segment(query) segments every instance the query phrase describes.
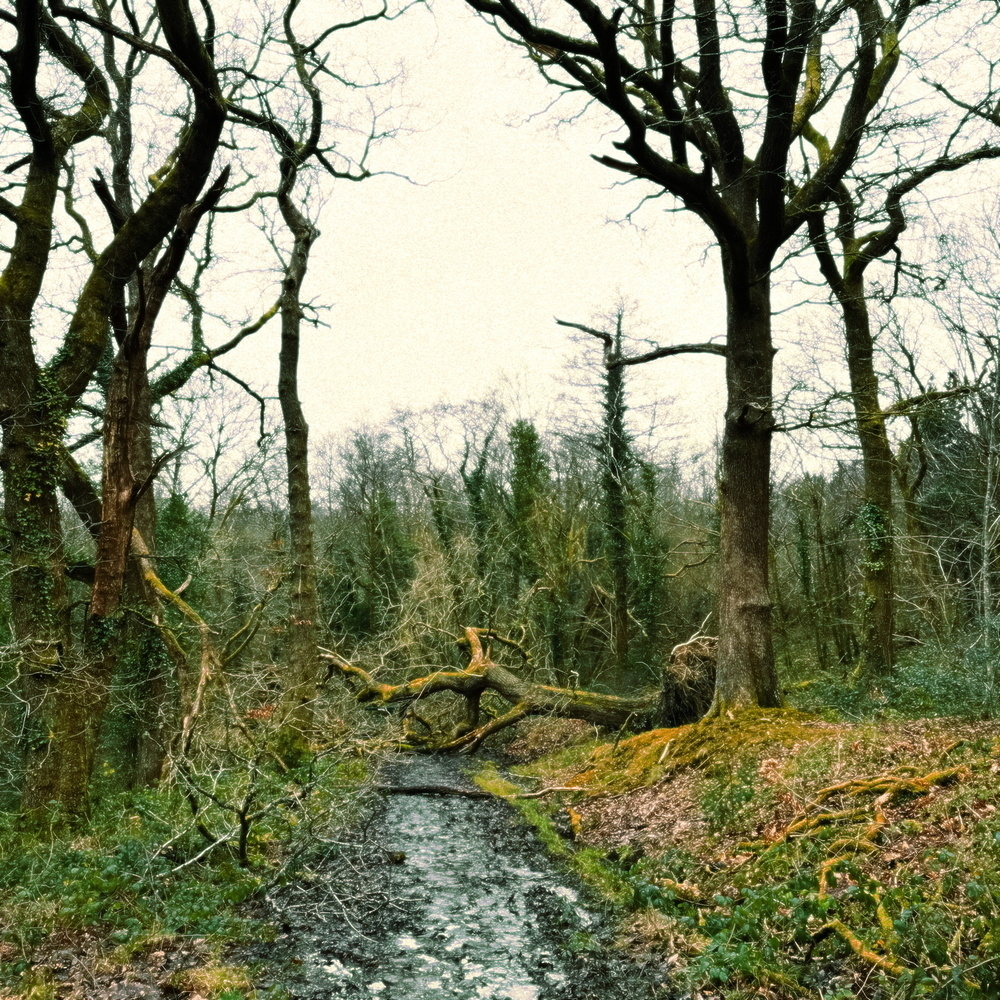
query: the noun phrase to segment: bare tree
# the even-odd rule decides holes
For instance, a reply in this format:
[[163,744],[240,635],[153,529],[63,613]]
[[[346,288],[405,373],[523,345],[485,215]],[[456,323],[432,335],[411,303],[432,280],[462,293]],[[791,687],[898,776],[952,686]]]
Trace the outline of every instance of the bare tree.
[[[137,13],[130,5],[41,6],[29,0],[14,0],[0,9],[5,74],[0,111],[7,182],[0,194],[3,266],[0,282],[0,351],[9,377],[0,386],[4,507],[12,567],[12,621],[26,722],[24,805],[33,810],[56,800],[74,814],[86,806],[88,779],[123,624],[122,596],[128,573],[170,651],[181,691],[200,692],[225,658],[211,651],[209,625],[158,579],[151,542],[150,483],[158,468],[150,444],[151,408],[205,366],[255,391],[217,363],[282,309],[286,328],[301,321],[298,294],[306,256],[293,254],[281,299],[216,348],[203,335],[205,275],[220,262],[212,251],[210,223],[200,252],[188,253],[198,220],[219,212],[242,213],[271,198],[306,249],[316,233],[296,211],[292,192],[298,167],[313,157],[339,176],[317,131],[327,126],[317,78],[341,82],[322,46],[340,30],[384,16],[382,8],[321,32],[300,46],[291,28],[299,4],[290,4],[279,32],[262,12],[257,34],[246,20],[226,31],[210,5],[162,0]],[[150,380],[146,358],[157,318],[175,291],[189,310],[192,351]],[[57,492],[62,489],[97,542],[97,565],[78,568],[73,579],[93,588],[81,601],[69,593]],[[185,674],[185,655],[162,618],[164,602],[187,617],[201,638],[202,652],[194,680]],[[103,440],[103,483],[99,493],[71,454],[76,448]],[[70,446],[65,440],[68,421],[81,411],[96,416],[99,425]],[[31,328],[57,333],[64,324],[54,355],[36,349]],[[262,130],[276,140],[279,154],[255,150],[252,138]],[[293,135],[282,122],[306,121],[306,135]],[[72,613],[74,603],[88,606],[85,628]],[[219,176],[211,191],[202,191],[218,158]],[[92,192],[79,184],[82,174],[96,176]],[[129,109],[139,104],[152,110],[133,119]],[[309,110],[301,119],[294,113],[297,100]],[[110,185],[102,172],[111,161]]]
[[[771,439],[774,423],[772,388],[771,277],[779,251],[803,225],[811,211],[830,200],[857,158],[900,58],[900,33],[917,4],[904,0],[885,6],[872,0],[827,6],[808,0],[771,0],[743,7],[698,0],[682,7],[674,0],[652,3],[601,4],[593,0],[563,0],[545,17],[511,0],[468,0],[469,4],[523,46],[549,82],[603,105],[623,124],[624,136],[614,144],[621,155],[599,155],[599,163],[650,183],[700,218],[719,245],[727,303],[726,356],[727,398],[720,470],[722,525],[719,605],[721,635],[714,712],[777,702],[768,577],[769,480]],[[795,162],[799,140],[814,130],[820,117],[832,122],[832,140],[806,161]]]
[[[864,547],[862,563],[863,589],[861,613],[861,676],[868,684],[891,672],[894,666],[894,608],[895,602],[893,520],[893,488],[895,461],[886,426],[887,414],[882,405],[866,276],[871,264],[894,252],[898,268],[901,254],[898,242],[906,228],[905,198],[942,173],[954,172],[970,164],[1000,156],[1000,146],[983,143],[961,153],[950,152],[959,136],[943,137],[941,155],[895,174],[885,190],[878,220],[864,217],[862,206],[871,178],[855,184],[853,194],[846,180],[838,186],[835,199],[836,221],[833,231],[840,249],[839,260],[831,245],[822,208],[809,216],[809,235],[823,275],[841,310],[851,396],[864,473],[864,496],[855,521]],[[889,409],[888,416],[913,411],[921,402],[916,398]],[[829,142],[814,131],[808,138],[819,150]]]

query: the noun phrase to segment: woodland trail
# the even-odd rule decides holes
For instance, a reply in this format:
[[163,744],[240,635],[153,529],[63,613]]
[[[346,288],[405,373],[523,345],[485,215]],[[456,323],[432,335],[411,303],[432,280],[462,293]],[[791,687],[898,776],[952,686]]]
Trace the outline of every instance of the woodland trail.
[[[406,860],[384,867],[384,902],[356,920],[353,932],[343,926],[343,918],[292,933],[291,938],[308,944],[299,951],[296,998],[378,997],[382,1000],[568,1000],[645,1000],[669,995],[657,969],[641,968],[606,949],[602,942],[608,935],[599,914],[586,907],[566,876],[557,870],[529,831],[515,822],[510,807],[500,801],[458,797],[404,794],[388,796],[377,820],[379,837],[390,858]],[[393,762],[383,776],[394,786],[444,786],[472,789],[455,759],[416,757]],[[359,929],[370,944],[366,949],[344,947]]]

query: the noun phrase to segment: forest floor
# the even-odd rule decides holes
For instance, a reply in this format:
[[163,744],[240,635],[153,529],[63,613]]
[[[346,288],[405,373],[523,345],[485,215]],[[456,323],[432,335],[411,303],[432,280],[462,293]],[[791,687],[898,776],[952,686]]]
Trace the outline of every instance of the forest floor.
[[[645,967],[670,971],[665,994],[683,1000],[794,1000],[909,1000],[916,997],[958,1000],[1000,996],[1000,723],[949,718],[843,723],[791,710],[754,711],[729,719],[611,739],[579,720],[537,719],[521,723],[498,750],[514,774],[481,764],[476,783],[519,808],[550,852],[612,906],[617,947]],[[287,997],[280,971],[281,918],[253,903],[260,872],[238,870],[224,860],[189,882],[171,882],[199,866],[138,854],[138,833],[108,820],[108,839],[76,837],[21,862],[35,880],[29,899],[0,906],[1,1000],[262,1000]],[[320,880],[335,901],[368,895],[373,912],[382,912],[399,859],[369,843],[343,854],[341,870],[318,863],[309,868],[310,901]],[[145,906],[162,882],[165,908],[153,914],[159,926],[189,928],[181,933],[126,932],[137,908]],[[51,908],[55,930],[29,944],[28,916],[42,928]],[[266,829],[260,839],[260,864],[267,864],[272,841]],[[147,870],[149,889],[134,874]]]
[[[607,743],[585,725],[561,720],[537,721],[506,747],[518,774],[550,793],[514,800],[554,852],[621,905],[619,944],[640,958],[657,957],[671,968],[678,997],[844,998],[998,997],[1000,987],[1000,724],[945,718],[857,723],[832,722],[792,710],[753,711],[727,720],[653,731]],[[479,784],[501,795],[521,792],[495,772],[481,774]]]

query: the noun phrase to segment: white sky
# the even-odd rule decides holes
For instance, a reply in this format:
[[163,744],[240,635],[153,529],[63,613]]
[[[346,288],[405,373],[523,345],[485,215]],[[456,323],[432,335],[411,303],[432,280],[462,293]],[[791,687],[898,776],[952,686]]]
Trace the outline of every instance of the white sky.
[[[404,77],[391,88],[370,92],[376,106],[389,102],[405,128],[373,153],[370,168],[396,173],[359,183],[335,182],[321,205],[309,202],[323,235],[315,246],[303,297],[322,307],[323,328],[306,328],[300,371],[301,394],[315,443],[365,425],[379,425],[396,411],[508,395],[516,415],[544,419],[576,376],[565,369],[582,352],[554,317],[591,324],[623,298],[639,305],[627,331],[662,344],[723,339],[725,308],[718,263],[706,228],[689,213],[665,211],[667,199],[646,204],[630,224],[622,220],[652,188],[622,183],[624,176],[595,163],[591,154],[614,153],[616,122],[596,109],[560,125],[580,108],[568,99],[551,109],[556,93],[520,54],[458,0],[438,0],[433,10],[417,7],[392,23],[377,23],[339,36],[359,76],[373,66],[386,79],[401,65]],[[724,401],[723,362],[718,357],[690,356],[664,360],[631,372],[632,405],[657,403],[657,442],[667,454],[710,447],[718,432]],[[790,269],[780,272],[775,291],[778,393],[801,378],[803,385],[844,387],[842,349],[833,310],[784,308],[827,293],[801,284]],[[912,225],[904,239],[907,261],[920,252],[922,212],[931,230],[960,207],[977,219],[997,184],[993,165],[928,184],[927,201],[907,206]],[[238,239],[228,276],[216,280],[230,312],[258,315],[275,297],[273,262],[243,251]],[[223,363],[265,393],[276,385],[279,331],[276,320]],[[777,441],[791,461],[817,465],[828,442],[798,434]],[[944,375],[951,362],[933,360],[938,331],[913,329],[921,359]],[[632,431],[642,433],[648,415],[634,412]],[[329,115],[347,115],[332,92]],[[209,342],[218,343],[233,331],[212,329]]]
[[[544,410],[565,387],[563,368],[568,357],[578,352],[553,317],[587,323],[613,308],[620,296],[639,301],[644,335],[664,343],[724,336],[724,305],[716,261],[703,259],[705,229],[688,215],[663,213],[660,202],[645,207],[636,226],[618,223],[643,194],[637,185],[619,186],[620,176],[590,159],[592,153],[613,152],[609,122],[596,116],[557,128],[558,112],[544,113],[554,94],[514,50],[456,0],[443,0],[433,13],[417,8],[392,24],[374,26],[369,39],[382,67],[403,60],[407,78],[399,90],[410,131],[378,148],[371,167],[403,172],[416,183],[390,176],[336,184],[318,222],[323,234],[314,251],[304,296],[329,304],[328,328],[308,331],[300,373],[303,402],[314,436],[341,432],[363,422],[379,422],[396,409],[481,398],[507,380],[518,385],[522,415]],[[722,407],[723,377],[721,358],[660,361],[640,378],[653,384],[653,394],[681,398],[678,408],[713,423]],[[226,363],[258,384],[275,384],[278,329],[274,323],[252,348]]]

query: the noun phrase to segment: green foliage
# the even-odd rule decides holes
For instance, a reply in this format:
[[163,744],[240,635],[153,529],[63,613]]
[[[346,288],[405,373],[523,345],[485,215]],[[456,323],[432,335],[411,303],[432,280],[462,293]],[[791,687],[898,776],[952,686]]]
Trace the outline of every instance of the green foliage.
[[[128,950],[160,936],[196,937],[225,942],[268,940],[275,932],[244,905],[273,883],[297,877],[316,851],[316,840],[358,818],[357,791],[369,775],[363,761],[329,757],[304,764],[296,775],[260,771],[252,776],[235,767],[202,778],[212,782],[213,800],[203,798],[196,818],[182,784],[133,793],[108,793],[98,800],[85,830],[60,821],[55,811],[46,827],[28,826],[9,813],[0,819],[0,896],[5,902],[0,941],[13,945],[19,958],[0,967],[0,978],[20,978],[26,957],[53,934],[67,936],[84,930]],[[241,864],[233,814],[225,805],[251,801],[258,807],[273,802],[273,808],[260,810],[249,832],[246,864]],[[240,990],[237,974],[211,966],[203,972],[213,999]],[[210,832],[212,844],[198,831],[197,825]]]
[[806,685],[789,691],[789,701],[805,711],[827,710],[855,720],[876,717],[919,718],[941,716],[959,716],[969,718],[984,718],[996,715],[998,706],[997,677],[995,669],[996,652],[979,645],[974,636],[964,643],[959,635],[953,643],[917,650],[900,659],[895,673],[882,679],[874,692],[853,683],[850,678],[819,675]]
[[[694,796],[696,822],[667,849],[581,849],[561,834],[554,818],[567,800],[529,800],[517,803],[555,853],[577,871],[595,851],[611,885],[628,889],[610,894],[625,911],[631,937],[674,957],[673,984],[684,995],[804,997],[967,1000],[996,995],[1000,982],[1000,823],[994,774],[997,749],[995,726],[976,739],[974,726],[960,730],[966,739],[949,744],[947,724],[928,728],[925,748],[904,725],[888,733],[884,726],[819,727],[789,755],[776,743],[755,739],[766,731],[744,719],[744,739],[737,749],[717,740],[713,751],[691,762],[678,794]],[[918,786],[873,805],[885,781],[940,771],[944,762],[957,779],[924,796]],[[546,757],[531,766],[531,773],[560,784],[582,761]],[[864,795],[839,802],[817,795],[846,776],[879,775],[878,781],[858,780]],[[647,754],[642,737],[619,745],[619,769],[634,767],[627,754]],[[790,825],[815,803],[827,818],[813,825]],[[603,811],[601,796],[575,802],[585,824],[589,810]],[[586,771],[569,782],[596,792],[595,772]],[[589,753],[588,762],[613,755],[611,745]],[[674,791],[661,779],[665,807]],[[705,724],[688,730],[697,739]],[[651,936],[634,938],[638,926]],[[675,733],[669,745],[685,742]]]
[[515,593],[525,584],[529,586],[537,580],[541,573],[539,566],[542,544],[540,538],[540,509],[546,500],[550,484],[548,463],[537,430],[531,422],[519,419],[512,426],[509,433],[509,442],[512,458],[510,477],[510,501],[512,580]]
[[761,790],[756,759],[736,759],[726,762],[704,785],[700,799],[701,809],[712,831],[727,832],[739,829],[753,829],[758,819],[770,806],[772,797],[767,789]]
[[0,893],[7,902],[9,921],[6,935],[23,948],[32,948],[55,930],[93,928],[122,944],[148,933],[218,935],[243,939],[254,933],[252,921],[234,914],[231,905],[256,893],[263,884],[259,875],[235,867],[230,861],[209,860],[183,865],[203,848],[191,834],[171,837],[172,831],[188,828],[181,799],[175,792],[111,797],[96,811],[85,837],[65,826],[40,831],[21,827],[9,817],[0,833]]
[[385,436],[358,433],[342,457],[345,468],[339,487],[339,507],[324,531],[328,536],[319,564],[318,589],[324,615],[332,632],[361,641],[381,634],[392,625],[392,617],[414,573],[415,546],[407,519],[404,457],[386,441]]
[[[166,586],[174,590],[194,573],[211,542],[207,519],[202,513],[193,508],[187,499],[179,493],[172,492],[158,504],[157,517],[157,565],[161,578]],[[199,584],[193,581],[194,590],[186,596],[197,601]]]
[[865,546],[865,562],[871,570],[882,569],[882,561],[887,548],[892,542],[891,524],[884,509],[874,503],[866,503],[859,508],[855,515],[855,527]]

